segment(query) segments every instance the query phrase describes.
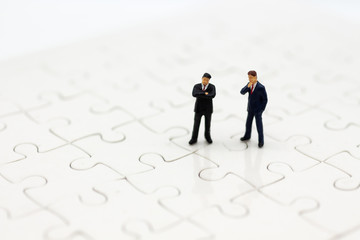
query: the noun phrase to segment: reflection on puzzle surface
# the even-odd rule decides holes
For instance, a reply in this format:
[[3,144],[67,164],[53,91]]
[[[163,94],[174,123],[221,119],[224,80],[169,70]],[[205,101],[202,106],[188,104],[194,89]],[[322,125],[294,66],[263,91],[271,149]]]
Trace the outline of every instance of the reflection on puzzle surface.
[[[269,13],[273,25],[267,25],[266,16],[259,14],[258,22],[240,24],[251,17],[250,13],[237,14],[239,10],[254,7],[253,2],[234,7],[230,0],[229,5],[209,5],[206,10],[212,18],[198,18],[198,12],[165,22],[150,24],[123,32],[7,61],[0,64],[1,91],[0,95],[0,240],[27,239],[44,239],[48,240],[69,239],[227,239],[338,239],[351,240],[360,238],[360,116],[359,47],[360,34],[349,25],[324,15],[321,19],[313,10],[307,12],[309,19],[296,18],[302,10],[300,6],[295,9],[281,2],[288,11],[282,12],[289,21],[284,21]],[[240,90],[247,82],[247,73],[251,68],[257,70],[260,81],[266,86],[269,102],[263,115],[265,139],[265,146],[259,150],[255,126],[251,141],[241,142],[245,127],[247,98],[239,94]],[[211,83],[217,86],[211,127],[212,145],[206,142],[203,135],[204,127],[203,118],[197,144],[189,145],[194,115],[194,99],[191,94],[194,84],[199,83],[204,72],[212,73]],[[260,12],[271,6],[265,5]]]

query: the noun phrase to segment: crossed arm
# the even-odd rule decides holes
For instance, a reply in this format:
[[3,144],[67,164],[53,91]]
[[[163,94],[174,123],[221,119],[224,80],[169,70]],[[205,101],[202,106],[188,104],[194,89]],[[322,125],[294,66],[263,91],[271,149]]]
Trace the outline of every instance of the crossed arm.
[[215,86],[210,89],[209,88],[209,92],[207,91],[203,91],[200,89],[196,88],[196,86],[194,86],[192,94],[194,98],[195,97],[204,98],[209,99],[214,98],[216,94],[216,91]]

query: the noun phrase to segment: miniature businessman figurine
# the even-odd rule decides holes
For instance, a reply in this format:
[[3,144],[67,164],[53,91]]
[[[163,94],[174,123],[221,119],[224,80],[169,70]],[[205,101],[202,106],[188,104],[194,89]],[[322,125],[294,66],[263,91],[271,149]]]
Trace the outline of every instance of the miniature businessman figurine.
[[251,139],[251,134],[253,118],[255,117],[256,121],[256,125],[258,133],[258,144],[259,148],[263,147],[264,143],[263,127],[262,118],[262,114],[265,109],[268,100],[267,95],[265,88],[261,83],[257,81],[257,75],[256,71],[249,71],[248,73],[249,83],[245,87],[241,89],[240,93],[243,95],[249,92],[248,99],[248,104],[247,109],[248,113],[246,123],[246,128],[245,135],[239,140],[244,141]]
[[202,116],[205,115],[205,138],[210,145],[212,141],[210,133],[211,117],[213,110],[213,105],[212,100],[216,94],[216,90],[214,85],[209,83],[210,79],[211,79],[211,75],[205,72],[202,78],[202,82],[194,86],[192,94],[196,99],[194,111],[195,113],[193,129],[191,141],[190,139],[189,143],[190,145],[195,144],[197,141],[199,128]]

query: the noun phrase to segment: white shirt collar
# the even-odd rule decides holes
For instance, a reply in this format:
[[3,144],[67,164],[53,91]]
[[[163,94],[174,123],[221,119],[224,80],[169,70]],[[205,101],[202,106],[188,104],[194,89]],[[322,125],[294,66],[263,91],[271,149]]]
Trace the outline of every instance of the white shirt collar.
[[256,86],[258,82],[256,82],[253,86],[255,87],[253,88],[255,91]]
[[[208,88],[209,84],[208,83],[205,87],[205,90]],[[202,89],[204,89],[204,86],[201,82]]]

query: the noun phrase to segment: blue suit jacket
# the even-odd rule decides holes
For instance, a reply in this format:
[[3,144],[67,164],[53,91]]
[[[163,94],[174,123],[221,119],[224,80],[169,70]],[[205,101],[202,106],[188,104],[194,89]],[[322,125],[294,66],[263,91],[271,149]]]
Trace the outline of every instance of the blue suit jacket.
[[248,98],[248,104],[247,111],[251,111],[255,113],[257,113],[261,112],[265,110],[266,106],[268,100],[266,91],[264,86],[259,82],[257,82],[257,84],[251,95],[251,88],[250,88],[246,85],[245,87],[241,89],[240,93],[243,95],[247,93],[249,93]]

